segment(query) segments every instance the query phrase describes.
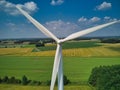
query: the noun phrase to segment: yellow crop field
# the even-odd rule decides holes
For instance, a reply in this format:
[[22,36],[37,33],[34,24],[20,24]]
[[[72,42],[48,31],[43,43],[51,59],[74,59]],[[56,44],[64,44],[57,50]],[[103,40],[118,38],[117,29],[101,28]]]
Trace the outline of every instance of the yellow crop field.
[[120,53],[106,48],[104,47],[96,47],[94,48],[85,48],[71,49],[63,50],[63,55],[66,56],[78,56],[85,57],[98,56],[120,56]]
[[13,55],[11,56],[16,55],[25,55],[32,52],[32,48],[0,48],[0,55]]
[[[119,47],[120,47],[120,44],[106,44],[98,47],[84,48],[65,49],[63,49],[63,56],[73,56],[88,57],[92,57],[96,56],[94,57],[101,56],[120,56],[120,55],[119,51],[116,51],[109,48],[110,47],[114,48]],[[0,55],[5,55],[20,56],[54,56],[55,54],[55,50],[48,51],[32,52],[32,49],[34,48],[0,48]]]

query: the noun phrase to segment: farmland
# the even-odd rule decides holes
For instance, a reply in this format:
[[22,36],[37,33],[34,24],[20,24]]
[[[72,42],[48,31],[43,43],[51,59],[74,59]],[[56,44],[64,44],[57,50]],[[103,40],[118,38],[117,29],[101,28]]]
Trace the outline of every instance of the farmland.
[[[70,85],[65,87],[65,90],[94,90],[86,84],[92,69],[93,68],[97,66],[104,65],[111,65],[120,64],[120,59],[119,61],[120,55],[120,43],[114,44],[107,44],[101,43],[98,41],[80,41],[76,42],[72,41],[63,44],[63,53],[64,75],[66,75],[68,79],[72,82]],[[44,82],[51,79],[52,68],[53,64],[54,56],[55,52],[56,44],[52,43],[54,44],[46,44],[45,47],[41,47],[36,49],[38,49],[36,52],[35,48],[36,48],[34,45],[27,45],[23,47],[9,48],[0,48],[0,77],[9,76],[9,77],[14,76],[19,79],[21,79],[23,75],[25,75],[29,78],[28,79],[34,80],[38,80]],[[0,85],[0,90],[8,90],[4,88],[11,87],[11,90],[15,89],[16,90],[20,90],[20,87],[22,90],[26,90],[26,88],[30,90],[38,90],[39,87],[40,90],[44,90],[42,88],[45,90],[48,90],[49,87],[45,86],[37,87],[33,86],[34,87],[30,86],[24,87],[26,86],[8,85]],[[76,85],[78,86],[73,86]]]
[[[119,42],[118,44],[103,44],[98,42],[100,41],[84,41],[80,42],[81,41],[77,42],[71,42],[63,43],[63,56],[73,56],[88,57],[103,57],[120,56],[120,46]],[[56,44],[51,44],[49,45],[49,44],[44,47],[37,48],[32,46],[33,47],[30,47],[31,45],[30,46],[28,45],[23,48],[0,48],[0,55],[11,56],[54,56],[55,54]]]

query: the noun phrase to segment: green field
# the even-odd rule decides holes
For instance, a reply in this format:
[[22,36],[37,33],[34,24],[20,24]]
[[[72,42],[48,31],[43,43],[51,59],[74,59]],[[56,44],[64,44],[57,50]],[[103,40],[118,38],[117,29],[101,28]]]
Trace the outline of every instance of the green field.
[[[2,77],[6,75],[11,76],[15,76],[16,78],[20,78],[24,75],[25,75],[30,79],[34,80],[38,80],[43,81],[43,82],[51,79],[51,75],[53,63],[53,57],[25,57],[7,56],[0,56],[0,77]],[[63,64],[64,62],[64,74],[69,78],[71,82],[85,82],[87,81],[89,76],[92,69],[93,68],[97,66],[103,65],[107,65],[120,64],[120,62],[119,57],[103,58],[98,58],[92,57],[94,58],[89,58],[71,57],[64,57],[63,60],[64,58]]]
[[[0,90],[49,90],[49,86],[28,86],[14,85],[10,85],[0,84]],[[95,89],[89,86],[83,85],[79,85],[81,86],[65,86],[64,89],[67,90],[95,90]],[[56,86],[54,90],[57,90],[57,88]]]

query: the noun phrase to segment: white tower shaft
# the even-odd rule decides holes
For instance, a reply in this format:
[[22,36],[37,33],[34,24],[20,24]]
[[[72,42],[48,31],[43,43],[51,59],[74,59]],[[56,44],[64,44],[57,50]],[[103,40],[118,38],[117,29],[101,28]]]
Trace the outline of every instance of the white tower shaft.
[[62,48],[60,44],[61,50],[61,56],[59,65],[58,74],[58,90],[64,90],[64,86],[63,75],[63,67],[62,54]]

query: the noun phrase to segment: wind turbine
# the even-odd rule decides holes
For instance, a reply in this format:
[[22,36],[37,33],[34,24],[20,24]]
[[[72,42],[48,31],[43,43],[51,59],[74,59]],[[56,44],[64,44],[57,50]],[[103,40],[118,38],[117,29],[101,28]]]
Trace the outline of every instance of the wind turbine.
[[55,40],[57,44],[57,46],[54,62],[53,69],[52,73],[51,82],[50,90],[53,90],[54,88],[55,83],[57,75],[58,75],[58,90],[64,90],[63,79],[63,70],[62,65],[63,67],[62,58],[62,47],[61,45],[62,43],[67,41],[70,40],[77,38],[81,36],[83,36],[87,34],[98,30],[106,27],[116,23],[120,21],[119,19],[119,21],[115,21],[100,25],[90,28],[74,33],[63,39],[60,39],[58,38],[53,34],[46,28],[41,24],[29,15],[26,11],[22,10],[19,6],[16,6],[17,9],[31,22],[35,25],[38,29],[39,30],[49,37]]

